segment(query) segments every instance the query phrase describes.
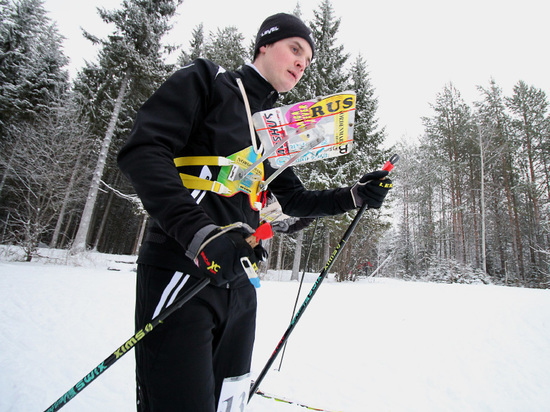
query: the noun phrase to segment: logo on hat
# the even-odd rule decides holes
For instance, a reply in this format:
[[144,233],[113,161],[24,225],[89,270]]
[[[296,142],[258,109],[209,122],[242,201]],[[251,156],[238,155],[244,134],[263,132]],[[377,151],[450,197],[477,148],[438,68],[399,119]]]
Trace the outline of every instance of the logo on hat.
[[268,29],[261,33],[260,37],[265,37],[263,36],[268,35],[279,30],[279,27],[277,26],[275,26]]

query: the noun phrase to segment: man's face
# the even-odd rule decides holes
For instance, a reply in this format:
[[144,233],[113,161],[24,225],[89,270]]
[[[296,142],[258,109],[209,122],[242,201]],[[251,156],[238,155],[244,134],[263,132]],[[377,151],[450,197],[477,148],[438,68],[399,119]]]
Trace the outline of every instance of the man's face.
[[261,47],[258,55],[254,63],[256,67],[262,74],[278,92],[285,92],[289,91],[296,85],[311,62],[312,56],[312,50],[308,42],[304,39],[300,37],[292,37],[283,39],[274,43]]

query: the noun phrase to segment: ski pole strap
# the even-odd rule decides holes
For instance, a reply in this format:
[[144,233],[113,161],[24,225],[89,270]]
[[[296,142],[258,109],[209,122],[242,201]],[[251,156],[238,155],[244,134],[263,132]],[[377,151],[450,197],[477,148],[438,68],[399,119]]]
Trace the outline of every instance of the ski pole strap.
[[186,256],[193,261],[198,255],[201,247],[204,243],[209,234],[215,230],[219,229],[219,227],[213,224],[210,224],[203,227],[196,232],[191,241],[186,252]]
[[241,222],[237,222],[224,226],[218,226],[211,224],[202,228],[196,233],[191,241],[187,250],[186,255],[189,259],[194,260],[208,243],[220,236],[232,230],[247,232],[251,235],[254,234],[254,230],[248,224]]

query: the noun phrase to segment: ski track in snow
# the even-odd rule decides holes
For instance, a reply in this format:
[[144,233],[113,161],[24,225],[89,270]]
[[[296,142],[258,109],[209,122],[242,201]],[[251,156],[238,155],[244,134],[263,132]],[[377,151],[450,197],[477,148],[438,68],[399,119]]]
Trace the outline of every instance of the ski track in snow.
[[[485,285],[455,285],[400,281],[392,279],[363,280],[353,283],[337,283],[328,278],[320,287],[289,339],[280,371],[280,354],[260,386],[266,392],[304,404],[336,411],[489,411],[550,411],[550,291]],[[51,264],[0,261],[0,316],[3,332],[0,337],[0,411],[43,411],[133,335],[133,315],[135,284],[134,257],[90,253],[76,262]],[[298,287],[298,282],[283,281],[289,273],[270,273],[271,280],[264,280],[258,292],[258,317],[252,376],[258,376],[289,324]],[[134,356],[132,351],[117,362],[62,409],[68,411],[134,411]],[[300,406],[281,403],[255,395],[248,406],[248,412],[307,411]],[[302,304],[318,274],[309,274],[303,286],[298,307]]]

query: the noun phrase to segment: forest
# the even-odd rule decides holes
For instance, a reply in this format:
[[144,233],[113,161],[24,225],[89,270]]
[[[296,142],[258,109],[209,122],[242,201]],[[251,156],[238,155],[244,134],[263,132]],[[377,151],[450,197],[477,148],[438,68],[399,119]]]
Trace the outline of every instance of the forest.
[[[433,115],[422,119],[425,133],[384,149],[387,134],[378,119],[376,89],[369,76],[367,56],[352,56],[337,41],[340,22],[329,0],[321,0],[312,20],[308,22],[317,43],[316,58],[297,87],[279,100],[281,105],[352,89],[357,94],[353,151],[346,156],[297,166],[295,171],[308,189],[323,189],[351,185],[367,171],[378,169],[394,152],[402,158],[392,174],[394,186],[383,208],[366,212],[334,268],[338,281],[352,281],[365,276],[383,276],[446,282],[478,282],[541,288],[550,287],[549,231],[550,169],[550,116],[545,92],[519,79],[510,96],[505,96],[496,82],[478,86],[479,100],[468,106],[452,83],[444,85],[431,104]],[[117,10],[98,9],[101,19],[115,28],[105,39],[83,30],[85,38],[99,47],[97,57],[86,62],[72,81],[69,77],[62,38],[40,0],[0,0],[0,245],[23,247],[26,261],[31,261],[43,247],[64,249],[73,254],[92,250],[112,254],[137,254],[149,219],[133,189],[116,166],[116,156],[129,134],[138,108],[170,74],[197,58],[207,58],[232,71],[251,60],[253,39],[246,39],[235,26],[226,26],[206,34],[202,24],[189,28],[192,38],[188,45],[166,46],[163,39],[182,0],[125,0]],[[316,219],[310,226],[294,235],[277,234],[267,245],[271,257],[262,269],[292,269],[296,279],[301,271],[321,271],[356,212],[341,216]],[[168,54],[178,53],[177,64],[166,64]],[[292,12],[301,17],[299,2]]]

